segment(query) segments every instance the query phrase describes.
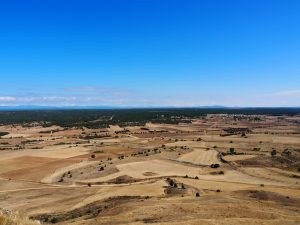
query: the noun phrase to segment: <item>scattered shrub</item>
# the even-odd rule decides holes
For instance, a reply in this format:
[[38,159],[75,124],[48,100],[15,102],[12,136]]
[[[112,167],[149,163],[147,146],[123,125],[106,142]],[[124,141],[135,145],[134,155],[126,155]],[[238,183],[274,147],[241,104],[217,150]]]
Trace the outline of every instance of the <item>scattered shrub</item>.
[[218,164],[211,164],[211,168],[219,168],[221,166]]
[[277,152],[275,149],[272,149],[271,154],[272,158],[274,156],[276,156]]
[[50,223],[58,223],[60,221],[55,217],[53,217],[50,219]]

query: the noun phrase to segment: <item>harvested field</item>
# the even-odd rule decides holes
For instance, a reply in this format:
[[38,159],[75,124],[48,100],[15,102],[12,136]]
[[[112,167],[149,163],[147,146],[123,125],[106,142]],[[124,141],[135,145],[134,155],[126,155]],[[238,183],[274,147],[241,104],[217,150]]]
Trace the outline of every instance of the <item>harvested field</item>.
[[225,155],[227,156],[223,156],[223,159],[227,161],[237,161],[242,160],[251,159],[256,157],[256,155]]
[[198,149],[194,149],[192,152],[185,154],[179,157],[178,160],[195,164],[204,165],[210,165],[216,163],[220,163],[220,161],[218,159],[218,152],[214,150],[208,150]]

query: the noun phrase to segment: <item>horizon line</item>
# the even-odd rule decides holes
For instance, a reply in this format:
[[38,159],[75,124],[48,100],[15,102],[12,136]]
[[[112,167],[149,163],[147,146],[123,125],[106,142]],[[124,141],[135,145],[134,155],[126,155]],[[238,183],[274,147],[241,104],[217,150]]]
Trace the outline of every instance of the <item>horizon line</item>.
[[220,105],[200,106],[95,106],[52,106],[32,105],[20,105],[16,106],[0,106],[0,111],[7,111],[12,110],[10,111],[17,110],[15,111],[28,110],[87,110],[91,109],[96,110],[107,110],[130,109],[300,109],[300,106],[224,106]]

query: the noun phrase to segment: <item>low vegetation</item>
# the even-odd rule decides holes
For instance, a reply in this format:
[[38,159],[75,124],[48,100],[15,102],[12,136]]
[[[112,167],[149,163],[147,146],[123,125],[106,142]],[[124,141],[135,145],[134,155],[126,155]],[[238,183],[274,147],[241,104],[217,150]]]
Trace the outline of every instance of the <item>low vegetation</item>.
[[38,221],[32,220],[30,219],[26,216],[22,215],[18,213],[14,213],[10,211],[5,210],[4,212],[0,208],[0,225],[38,225],[41,223]]

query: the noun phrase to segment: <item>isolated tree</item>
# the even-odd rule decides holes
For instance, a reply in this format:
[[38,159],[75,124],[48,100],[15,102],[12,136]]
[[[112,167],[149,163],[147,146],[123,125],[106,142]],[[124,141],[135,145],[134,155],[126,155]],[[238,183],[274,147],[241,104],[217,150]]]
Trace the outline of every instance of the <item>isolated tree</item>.
[[274,148],[271,152],[271,156],[273,157],[276,156],[277,152]]
[[211,164],[211,168],[217,168],[221,166],[218,164]]
[[174,181],[170,179],[169,181],[169,185],[172,186],[174,186]]

